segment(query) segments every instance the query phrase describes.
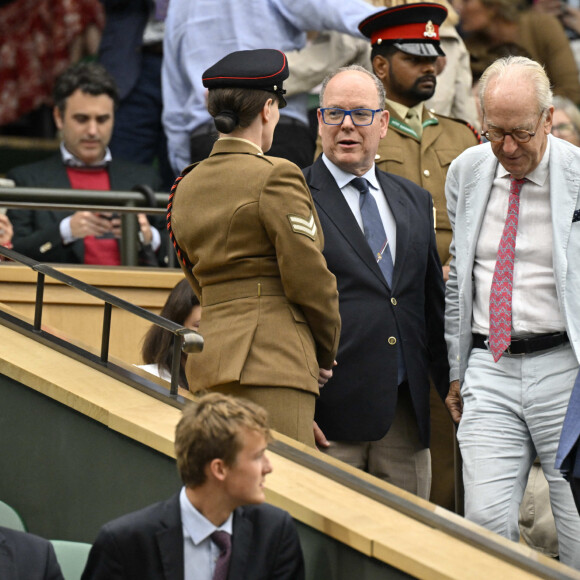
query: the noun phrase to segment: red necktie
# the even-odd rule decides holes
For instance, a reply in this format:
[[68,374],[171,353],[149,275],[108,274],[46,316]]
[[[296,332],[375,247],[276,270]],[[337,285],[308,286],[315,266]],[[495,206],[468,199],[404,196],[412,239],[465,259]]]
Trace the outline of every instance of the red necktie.
[[217,545],[220,550],[220,554],[217,560],[213,578],[213,580],[226,580],[227,578],[231,553],[231,538],[229,533],[221,530],[217,530],[211,534],[211,540]]
[[491,287],[489,309],[490,317],[489,346],[496,363],[511,343],[513,274],[520,199],[519,195],[525,179],[516,179],[511,177],[508,211],[500,244]]

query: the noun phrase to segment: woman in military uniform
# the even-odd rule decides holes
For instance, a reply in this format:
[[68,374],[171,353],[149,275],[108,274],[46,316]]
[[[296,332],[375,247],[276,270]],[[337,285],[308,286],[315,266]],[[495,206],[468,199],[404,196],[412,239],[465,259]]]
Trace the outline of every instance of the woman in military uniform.
[[267,408],[274,429],[313,446],[313,422],[315,399],[319,388],[330,378],[340,332],[336,282],[322,255],[323,239],[320,225],[309,190],[298,167],[286,160],[263,155],[271,146],[274,129],[279,119],[279,108],[285,105],[282,84],[289,74],[285,55],[281,51],[265,49],[231,53],[206,71],[202,82],[208,89],[208,109],[214,120],[219,136],[208,159],[186,168],[173,187],[168,213],[168,226],[184,272],[201,301],[203,312],[200,327],[205,343],[203,353],[190,357],[186,371],[191,391],[211,389],[248,398]]

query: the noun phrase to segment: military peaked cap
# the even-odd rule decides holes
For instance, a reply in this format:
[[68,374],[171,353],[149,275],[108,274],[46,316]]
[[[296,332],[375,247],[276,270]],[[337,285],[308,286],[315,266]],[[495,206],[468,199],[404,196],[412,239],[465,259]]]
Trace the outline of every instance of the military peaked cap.
[[423,2],[396,6],[383,10],[368,17],[359,24],[359,29],[361,33],[370,39],[373,45],[379,45],[387,43],[408,54],[419,56],[446,56],[440,46],[439,28],[447,15],[447,8],[438,4]]
[[241,88],[265,90],[276,94],[281,102],[281,106],[285,105],[283,83],[289,76],[289,70],[286,56],[282,51],[271,49],[237,51],[227,55],[204,72],[202,78],[203,85],[208,89],[223,88]]

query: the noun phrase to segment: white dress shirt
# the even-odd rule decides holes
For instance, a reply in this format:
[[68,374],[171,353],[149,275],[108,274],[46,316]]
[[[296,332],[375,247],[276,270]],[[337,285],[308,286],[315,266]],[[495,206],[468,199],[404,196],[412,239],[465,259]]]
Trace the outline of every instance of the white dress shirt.
[[[512,300],[512,337],[563,331],[565,327],[558,303],[552,259],[553,239],[549,184],[549,163],[550,147],[548,139],[548,145],[539,166],[528,174],[520,192],[520,204],[515,254]],[[499,244],[503,232],[509,201],[510,175],[499,163],[477,243],[473,273],[475,289],[472,332],[485,335],[489,335],[489,299]]]
[[217,530],[225,531],[231,535],[233,530],[233,512],[221,526],[217,527],[203,516],[190,502],[183,487],[180,493],[180,505],[184,543],[184,580],[212,580],[215,569],[216,562],[220,554],[220,550],[210,537],[213,532]]
[[[396,249],[396,222],[380,186],[377,178],[374,163],[372,167],[368,172],[361,176],[369,181],[369,189],[377,204],[379,212],[386,234],[393,262],[395,265]],[[356,176],[341,169],[333,163],[323,154],[322,159],[328,169],[333,176],[352,212],[359,226],[364,233],[363,221],[359,203],[360,193],[354,186],[349,184]]]

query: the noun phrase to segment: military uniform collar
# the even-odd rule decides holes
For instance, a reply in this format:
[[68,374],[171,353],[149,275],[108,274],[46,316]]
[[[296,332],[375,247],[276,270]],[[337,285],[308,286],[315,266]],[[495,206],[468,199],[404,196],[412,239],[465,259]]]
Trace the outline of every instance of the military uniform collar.
[[248,144],[254,148],[256,149],[257,154],[262,155],[264,155],[264,153],[260,147],[255,143],[249,140],[243,138],[227,136],[228,137],[220,137],[218,141],[233,141],[242,142]]
[[421,102],[413,107],[407,107],[403,104],[387,99],[385,101],[386,107],[389,111],[393,111],[396,115],[390,115],[389,125],[402,132],[419,140],[419,137],[414,130],[405,123],[404,120],[409,110],[414,109],[418,112],[419,118],[423,120],[422,124],[424,128],[429,125],[434,125],[438,124],[438,120],[431,112],[427,110],[427,119],[423,119],[425,110],[423,102]]

